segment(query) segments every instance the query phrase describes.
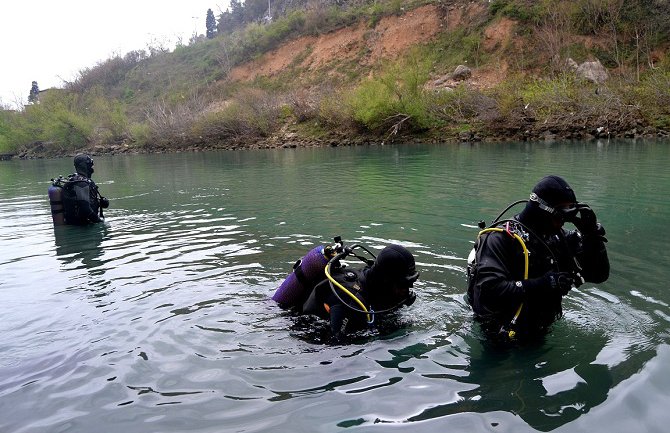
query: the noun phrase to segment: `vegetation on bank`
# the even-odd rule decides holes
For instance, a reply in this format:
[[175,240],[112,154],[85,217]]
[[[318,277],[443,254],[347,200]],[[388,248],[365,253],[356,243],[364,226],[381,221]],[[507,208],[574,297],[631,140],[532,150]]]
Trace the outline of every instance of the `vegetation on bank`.
[[[218,34],[210,38],[197,38],[170,51],[157,47],[113,57],[81,72],[78,78],[63,88],[39,93],[39,101],[19,111],[0,110],[0,153],[16,153],[31,143],[40,142],[44,154],[62,154],[96,146],[104,151],[126,149],[141,151],[170,148],[195,148],[207,146],[282,145],[277,136],[290,136],[294,140],[323,142],[360,136],[384,140],[395,137],[417,136],[442,140],[471,139],[614,136],[661,133],[670,130],[670,60],[667,55],[669,43],[670,6],[661,1],[585,0],[555,1],[499,0],[481,3],[481,11],[466,18],[456,27],[442,31],[438,38],[409,50],[396,59],[372,65],[363,61],[368,54],[363,50],[352,60],[331,62],[315,72],[301,66],[301,54],[280,75],[244,83],[225,79],[232,69],[299,36],[323,34],[364,21],[371,33],[385,16],[407,13],[410,9],[431,3],[440,5],[445,15],[471,2],[451,1],[310,1],[307,8],[300,1],[285,1],[283,14],[264,24],[251,20],[222,28],[222,21],[233,19],[230,10],[220,16]],[[509,67],[507,79],[491,87],[471,86],[466,82],[445,89],[430,84],[460,63],[480,68],[494,68],[502,59]],[[565,64],[568,57],[578,62],[597,59],[610,71],[610,79],[600,86],[577,78]],[[503,19],[514,20],[517,36],[494,46],[486,46],[485,30]],[[259,6],[254,1],[236,7]]]

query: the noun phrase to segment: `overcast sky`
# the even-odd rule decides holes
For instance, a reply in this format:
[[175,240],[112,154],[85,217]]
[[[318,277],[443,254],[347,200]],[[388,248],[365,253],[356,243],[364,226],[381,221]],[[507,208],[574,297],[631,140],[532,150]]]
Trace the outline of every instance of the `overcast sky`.
[[122,55],[132,50],[146,49],[149,44],[156,46],[156,41],[172,48],[180,36],[185,45],[193,33],[204,34],[206,11],[211,7],[217,19],[221,9],[225,10],[228,6],[228,0],[120,0],[110,1],[88,0],[3,0],[0,4],[0,102],[14,107],[16,100],[26,101],[33,81],[37,81],[41,90],[53,87],[62,87],[64,81],[72,81],[79,70],[92,66],[118,53]]

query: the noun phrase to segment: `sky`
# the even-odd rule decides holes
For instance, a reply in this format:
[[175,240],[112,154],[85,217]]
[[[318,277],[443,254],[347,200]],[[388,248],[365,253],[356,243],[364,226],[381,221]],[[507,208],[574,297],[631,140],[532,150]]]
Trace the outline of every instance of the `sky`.
[[3,0],[0,4],[0,104],[15,107],[17,102],[26,101],[33,81],[37,81],[40,90],[55,87],[62,87],[65,81],[73,81],[80,70],[92,67],[116,54],[123,55],[130,51],[161,45],[172,49],[179,38],[186,44],[194,33],[205,34],[206,9],[211,8],[217,18],[222,10],[228,9],[228,0],[119,0],[111,1],[89,0]]

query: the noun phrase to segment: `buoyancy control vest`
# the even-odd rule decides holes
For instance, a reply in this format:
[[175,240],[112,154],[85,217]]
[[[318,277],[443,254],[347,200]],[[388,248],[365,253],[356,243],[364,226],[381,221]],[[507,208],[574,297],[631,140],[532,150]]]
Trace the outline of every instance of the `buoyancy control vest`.
[[79,174],[72,174],[66,179],[59,178],[58,187],[61,187],[61,194],[64,218],[64,223],[74,225],[84,225],[93,222],[101,221],[98,215],[100,209],[100,205],[98,188],[91,179]]
[[345,266],[341,266],[332,269],[330,275],[335,282],[340,285],[339,290],[346,289],[347,293],[342,293],[340,297],[332,290],[329,279],[325,279],[318,283],[311,292],[307,300],[302,307],[303,312],[309,314],[314,314],[324,318],[328,317],[331,307],[335,305],[341,305],[349,309],[354,313],[358,313],[365,317],[366,312],[359,312],[360,309],[359,302],[366,306],[366,302],[361,292],[363,287],[361,282],[364,269],[350,269]]

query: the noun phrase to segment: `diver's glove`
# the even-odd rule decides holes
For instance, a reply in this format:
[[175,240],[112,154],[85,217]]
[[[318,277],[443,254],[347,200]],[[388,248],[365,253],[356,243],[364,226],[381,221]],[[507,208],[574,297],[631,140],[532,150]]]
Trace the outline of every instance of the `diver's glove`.
[[105,197],[101,197],[100,200],[100,206],[105,209],[109,207],[109,200]]
[[549,280],[550,286],[552,290],[561,294],[561,296],[565,296],[573,287],[579,287],[583,282],[582,278],[578,279],[576,275],[572,273],[566,272],[551,272],[545,275]]
[[541,298],[547,294],[547,290],[564,297],[574,287],[578,287],[583,283],[583,279],[578,275],[568,272],[555,272],[551,271],[540,277],[532,279],[524,280],[522,284],[527,297],[532,298]]
[[594,211],[586,204],[579,204],[577,205],[579,212],[579,217],[575,217],[572,221],[577,228],[583,235],[587,235],[594,234],[598,229],[597,218]]

